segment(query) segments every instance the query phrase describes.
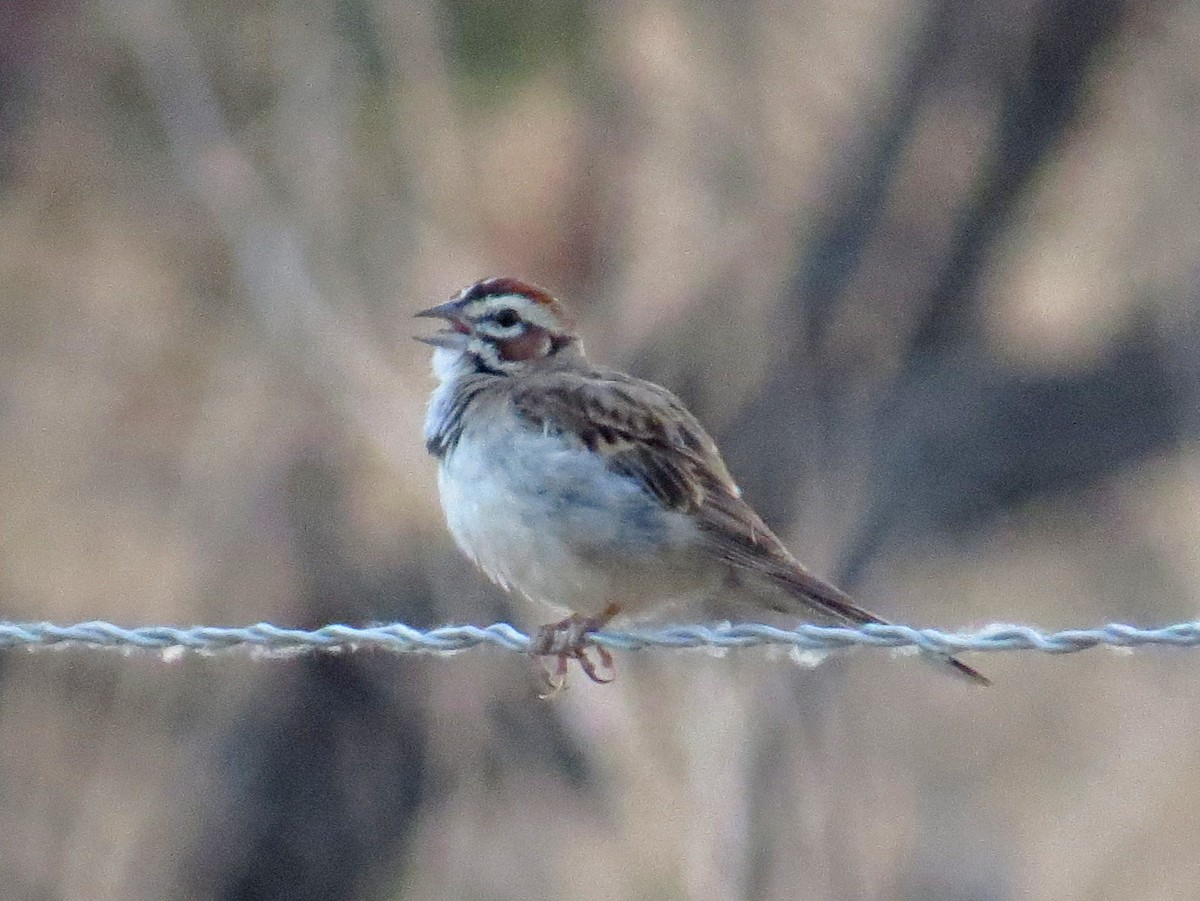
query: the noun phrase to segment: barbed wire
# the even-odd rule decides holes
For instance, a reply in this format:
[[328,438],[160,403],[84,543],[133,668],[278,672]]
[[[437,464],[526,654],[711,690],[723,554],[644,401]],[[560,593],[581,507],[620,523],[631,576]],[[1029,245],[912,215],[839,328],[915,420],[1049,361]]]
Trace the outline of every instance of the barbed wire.
[[[1146,629],[1116,622],[1099,627],[1046,632],[1029,626],[997,623],[972,631],[952,632],[899,625],[870,624],[854,627],[803,625],[788,629],[757,623],[740,624],[674,625],[656,628],[599,631],[588,636],[590,643],[615,650],[708,648],[718,652],[732,649],[778,646],[797,652],[831,652],[856,647],[896,649],[908,648],[937,653],[1034,651],[1053,654],[1073,653],[1097,647],[1130,648],[1154,645],[1200,648],[1200,620]],[[242,651],[271,655],[373,649],[402,653],[452,654],[487,645],[520,652],[527,652],[531,637],[506,622],[487,626],[451,625],[425,630],[401,623],[361,626],[333,624],[310,630],[280,627],[265,622],[241,627],[194,626],[190,627],[146,626],[127,628],[103,620],[64,625],[47,622],[0,622],[0,648],[39,650],[68,647],[139,652],[218,654]]]

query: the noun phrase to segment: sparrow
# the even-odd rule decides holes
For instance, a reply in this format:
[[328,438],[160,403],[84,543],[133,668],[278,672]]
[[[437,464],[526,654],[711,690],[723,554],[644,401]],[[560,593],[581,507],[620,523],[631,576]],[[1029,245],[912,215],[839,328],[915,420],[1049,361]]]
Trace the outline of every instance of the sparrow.
[[[446,327],[418,340],[434,347],[432,366],[438,383],[431,397],[424,426],[426,448],[438,461],[438,486],[446,522],[459,548],[498,586],[567,612],[564,619],[541,627],[528,646],[550,694],[564,686],[570,659],[594,682],[612,681],[612,654],[587,639],[617,616],[638,616],[663,606],[732,602],[743,608],[767,610],[821,624],[862,624],[887,622],[802,566],[742,496],[712,438],[675,395],[657,384],[589,363],[573,318],[548,291],[515,277],[494,277],[466,286],[448,301],[415,314],[445,321]],[[979,684],[990,684],[982,674],[953,657],[938,656],[952,670]],[[608,676],[587,654],[593,648]]]

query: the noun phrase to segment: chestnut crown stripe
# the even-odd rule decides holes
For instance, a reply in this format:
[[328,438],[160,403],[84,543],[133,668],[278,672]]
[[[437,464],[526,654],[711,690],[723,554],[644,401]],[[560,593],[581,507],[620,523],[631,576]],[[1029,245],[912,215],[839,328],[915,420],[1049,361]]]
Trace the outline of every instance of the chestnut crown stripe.
[[465,288],[460,294],[460,300],[467,301],[481,299],[486,297],[507,294],[523,295],[536,302],[554,307],[558,306],[553,296],[540,287],[513,277],[494,277],[479,281]]

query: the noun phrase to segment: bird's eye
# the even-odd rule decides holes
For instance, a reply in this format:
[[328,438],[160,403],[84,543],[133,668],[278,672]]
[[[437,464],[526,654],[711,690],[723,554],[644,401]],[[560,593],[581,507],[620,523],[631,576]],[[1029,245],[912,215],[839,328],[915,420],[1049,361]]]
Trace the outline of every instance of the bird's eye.
[[508,328],[517,325],[520,320],[519,315],[513,309],[503,309],[496,313],[493,318],[496,324],[504,328]]

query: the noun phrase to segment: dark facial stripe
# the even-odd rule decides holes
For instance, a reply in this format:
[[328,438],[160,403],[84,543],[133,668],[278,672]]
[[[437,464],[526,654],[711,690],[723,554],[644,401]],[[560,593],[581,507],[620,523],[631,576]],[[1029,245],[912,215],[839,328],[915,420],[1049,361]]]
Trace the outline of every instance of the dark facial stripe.
[[446,413],[444,417],[438,424],[437,430],[426,442],[426,450],[439,459],[454,450],[463,432],[464,426],[463,418],[467,408],[484,385],[480,384],[465,387],[455,395],[453,406]]

